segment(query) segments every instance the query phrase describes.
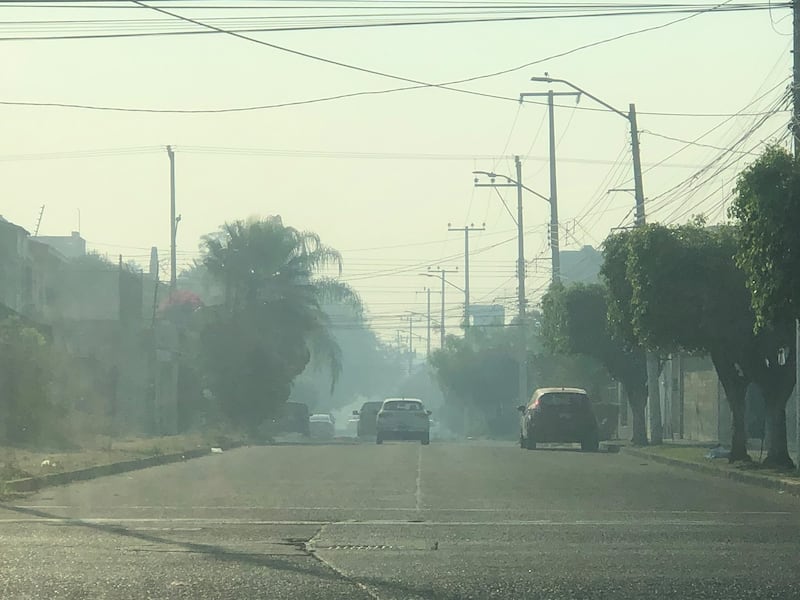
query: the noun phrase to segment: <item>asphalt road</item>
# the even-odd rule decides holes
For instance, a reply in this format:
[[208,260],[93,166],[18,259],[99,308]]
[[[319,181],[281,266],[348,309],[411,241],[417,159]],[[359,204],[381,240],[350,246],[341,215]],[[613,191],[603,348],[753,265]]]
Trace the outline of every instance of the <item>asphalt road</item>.
[[0,506],[0,599],[33,598],[115,599],[172,598],[233,599],[434,599],[699,598],[800,598],[800,499],[618,454],[586,454],[566,449],[523,451],[509,443],[435,443],[427,447],[411,443],[248,447],[189,461],[52,489]]

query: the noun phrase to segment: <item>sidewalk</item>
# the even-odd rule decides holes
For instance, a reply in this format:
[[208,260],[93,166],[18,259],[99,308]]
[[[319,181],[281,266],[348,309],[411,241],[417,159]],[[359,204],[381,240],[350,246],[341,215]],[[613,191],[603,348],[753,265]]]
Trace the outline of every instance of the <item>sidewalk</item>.
[[[800,497],[800,473],[796,471],[780,471],[763,467],[758,462],[729,465],[726,458],[711,459],[706,457],[715,444],[678,440],[666,442],[660,446],[634,447],[623,441],[606,443],[608,446],[615,445],[620,446],[623,452],[639,458],[683,468],[748,484],[770,489]],[[758,459],[758,451],[751,450],[750,454],[754,459]]]

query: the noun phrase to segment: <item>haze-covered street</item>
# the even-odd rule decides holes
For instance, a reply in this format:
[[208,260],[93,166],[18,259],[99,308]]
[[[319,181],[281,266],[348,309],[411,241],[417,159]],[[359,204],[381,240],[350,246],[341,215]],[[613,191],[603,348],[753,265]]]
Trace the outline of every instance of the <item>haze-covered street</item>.
[[800,595],[796,548],[800,529],[798,498],[651,463],[622,454],[584,453],[565,448],[524,451],[509,443],[434,443],[427,448],[414,443],[299,445],[248,447],[181,463],[50,489],[0,507],[0,596],[4,598],[370,598],[391,599],[426,598],[788,598]]

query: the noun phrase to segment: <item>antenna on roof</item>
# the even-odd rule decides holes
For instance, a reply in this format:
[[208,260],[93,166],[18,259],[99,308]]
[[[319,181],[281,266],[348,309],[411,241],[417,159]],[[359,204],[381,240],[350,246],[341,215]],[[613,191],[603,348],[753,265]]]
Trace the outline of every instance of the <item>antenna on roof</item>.
[[43,214],[45,209],[45,205],[43,204],[40,209],[40,212],[37,221],[34,233],[34,237],[38,236],[39,231],[43,216]]

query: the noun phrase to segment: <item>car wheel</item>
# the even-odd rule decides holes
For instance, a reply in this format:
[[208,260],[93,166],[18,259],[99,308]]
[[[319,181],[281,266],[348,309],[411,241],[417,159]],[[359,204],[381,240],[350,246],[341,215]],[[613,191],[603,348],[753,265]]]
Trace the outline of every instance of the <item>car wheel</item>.
[[424,445],[429,445],[430,443],[430,436],[428,433],[421,438],[421,444]]
[[383,438],[382,438],[379,433],[376,437],[376,443],[377,445],[381,445],[383,442]]
[[527,438],[525,440],[525,448],[529,450],[535,450],[537,446],[536,440],[534,438],[531,432],[529,430]]
[[582,451],[587,452],[597,452],[599,448],[599,443],[598,436],[597,432],[592,432],[588,437],[581,442],[581,447]]

